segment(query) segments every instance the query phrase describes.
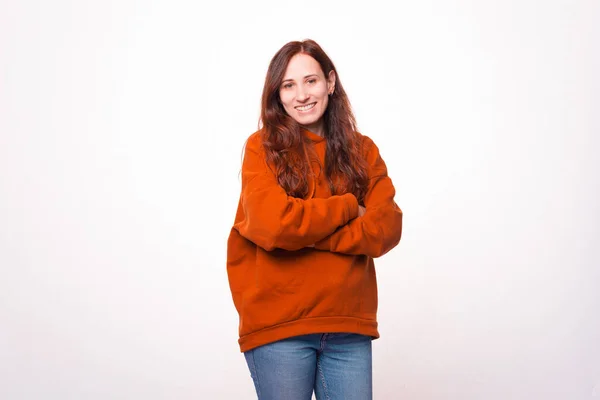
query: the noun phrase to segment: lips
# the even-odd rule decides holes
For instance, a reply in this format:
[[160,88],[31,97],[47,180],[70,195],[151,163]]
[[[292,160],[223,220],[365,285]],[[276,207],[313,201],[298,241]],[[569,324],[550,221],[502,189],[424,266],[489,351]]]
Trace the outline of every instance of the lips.
[[305,112],[309,111],[315,107],[316,103],[317,102],[313,102],[306,105],[300,106],[296,106],[295,109],[301,112]]

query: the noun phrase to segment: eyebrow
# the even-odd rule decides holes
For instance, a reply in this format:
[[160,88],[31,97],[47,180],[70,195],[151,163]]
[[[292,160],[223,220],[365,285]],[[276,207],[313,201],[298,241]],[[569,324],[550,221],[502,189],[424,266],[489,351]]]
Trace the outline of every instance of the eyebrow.
[[[310,74],[305,76],[304,75],[304,79],[308,78],[313,76],[318,77],[318,74]],[[289,81],[293,81],[293,79],[289,78],[290,79],[286,79],[282,81],[282,83],[285,82]]]

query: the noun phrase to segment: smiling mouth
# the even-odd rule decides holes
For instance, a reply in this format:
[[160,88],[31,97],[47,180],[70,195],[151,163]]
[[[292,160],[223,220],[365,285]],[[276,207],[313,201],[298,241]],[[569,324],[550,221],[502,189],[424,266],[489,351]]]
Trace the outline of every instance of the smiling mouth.
[[299,111],[304,112],[309,110],[313,108],[316,104],[316,102],[302,106],[298,106],[294,108],[298,110]]

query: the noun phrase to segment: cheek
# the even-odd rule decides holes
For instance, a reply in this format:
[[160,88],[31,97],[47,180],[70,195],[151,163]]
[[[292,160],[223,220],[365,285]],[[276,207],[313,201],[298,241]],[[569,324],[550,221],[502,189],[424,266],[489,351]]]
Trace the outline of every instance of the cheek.
[[290,95],[285,93],[280,92],[280,95],[279,95],[281,103],[283,104],[283,106],[287,108],[290,105],[291,101],[292,100]]
[[327,86],[322,86],[324,87],[320,87],[318,93],[322,100],[322,101],[327,102],[328,100],[328,91]]
[[326,93],[322,100],[322,107],[324,111],[328,106],[328,102],[329,98],[327,94],[328,93]]

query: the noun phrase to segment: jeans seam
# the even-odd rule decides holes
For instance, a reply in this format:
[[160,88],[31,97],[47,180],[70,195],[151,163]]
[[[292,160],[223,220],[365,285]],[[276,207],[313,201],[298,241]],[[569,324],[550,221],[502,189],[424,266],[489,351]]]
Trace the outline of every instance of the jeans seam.
[[256,385],[256,389],[258,398],[259,400],[261,397],[260,383],[258,375],[255,360],[254,353],[252,350],[250,353],[250,358],[253,372],[254,372],[255,381]]
[[328,390],[323,371],[322,369],[320,360],[317,360],[317,369],[318,369],[321,380],[322,385],[325,396],[325,400],[329,400],[330,398],[328,392]]

